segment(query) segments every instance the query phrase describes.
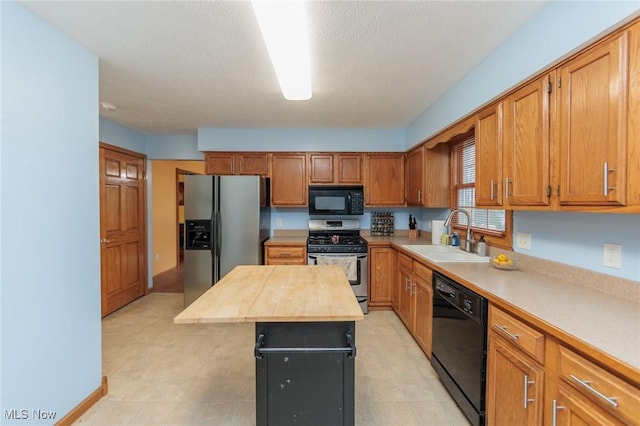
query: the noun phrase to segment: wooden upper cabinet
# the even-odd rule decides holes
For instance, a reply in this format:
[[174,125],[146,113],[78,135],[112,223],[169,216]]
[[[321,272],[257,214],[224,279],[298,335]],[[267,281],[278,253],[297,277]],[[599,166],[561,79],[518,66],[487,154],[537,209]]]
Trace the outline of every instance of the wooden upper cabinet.
[[234,158],[235,173],[241,175],[254,175],[269,176],[269,153],[245,153],[237,154]]
[[405,183],[406,189],[406,201],[407,205],[418,206],[423,206],[425,174],[425,162],[424,145],[421,146],[409,152],[406,159],[406,179]]
[[505,98],[503,102],[503,142],[504,146],[503,189],[504,202],[506,206],[549,206],[550,185],[549,165],[550,141],[550,110],[549,106],[551,74],[542,77],[524,86]]
[[476,166],[475,190],[476,206],[503,206],[502,183],[503,151],[502,129],[503,125],[502,108],[503,103],[499,102],[484,109],[478,116],[476,120],[475,131]]
[[406,177],[405,181],[407,205],[421,206],[426,207],[449,207],[450,187],[450,147],[446,144],[441,144],[427,150],[426,144],[423,144],[419,147],[414,149],[407,154],[406,161]]
[[405,182],[404,163],[405,161],[403,153],[390,153],[386,154],[365,154],[365,173],[364,180],[365,202],[366,206],[403,206],[405,202]]
[[310,162],[309,179],[309,183],[315,184],[334,183],[334,171],[333,154],[319,154],[315,153],[309,155]]
[[269,176],[269,153],[263,152],[252,153],[250,152],[239,152],[235,153],[225,152],[207,152],[205,155],[205,160],[206,174],[213,175],[254,175]]
[[271,205],[282,207],[302,207],[307,206],[308,200],[307,171],[307,155],[296,153],[274,153],[272,157],[271,196]]
[[309,184],[362,184],[362,154],[330,153],[313,153],[309,155]]
[[627,118],[628,68],[629,32],[625,31],[615,38],[583,53],[559,69],[558,91],[559,97],[559,136],[560,150],[559,171],[560,175],[559,200],[561,205],[624,205],[626,200],[626,174]]
[[429,149],[425,149],[425,180],[423,190],[423,194],[421,197],[423,206],[432,208],[439,207],[450,208],[450,192],[451,186],[450,173],[450,145],[443,143]]
[[336,154],[337,164],[338,165],[336,182],[342,184],[362,184],[363,180],[362,169],[362,154],[348,154]]
[[206,174],[211,175],[234,175],[234,153],[209,153],[209,152],[205,154],[205,170]]

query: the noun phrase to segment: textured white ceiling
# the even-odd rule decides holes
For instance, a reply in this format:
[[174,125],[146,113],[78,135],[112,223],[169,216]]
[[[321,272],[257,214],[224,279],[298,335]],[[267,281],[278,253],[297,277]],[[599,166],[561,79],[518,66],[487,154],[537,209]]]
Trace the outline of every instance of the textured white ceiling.
[[310,4],[313,98],[308,101],[287,101],[282,97],[249,2],[170,1],[138,2],[116,1],[50,1],[40,2],[26,1],[23,5],[100,57],[100,100],[118,105],[117,111],[101,111],[102,116],[136,130],[147,133],[191,134],[199,127],[235,127],[378,128],[407,126],[544,6],[545,1],[317,1]]

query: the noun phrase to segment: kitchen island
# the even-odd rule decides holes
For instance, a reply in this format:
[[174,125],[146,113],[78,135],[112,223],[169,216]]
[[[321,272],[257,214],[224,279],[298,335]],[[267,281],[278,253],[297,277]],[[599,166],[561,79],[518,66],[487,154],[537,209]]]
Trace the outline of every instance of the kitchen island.
[[253,349],[256,359],[256,425],[319,424],[353,425],[355,421],[354,392],[355,322],[364,318],[342,268],[338,266],[311,266],[276,265],[272,266],[238,266],[177,316],[173,321],[178,324],[240,322],[256,322],[256,343]]

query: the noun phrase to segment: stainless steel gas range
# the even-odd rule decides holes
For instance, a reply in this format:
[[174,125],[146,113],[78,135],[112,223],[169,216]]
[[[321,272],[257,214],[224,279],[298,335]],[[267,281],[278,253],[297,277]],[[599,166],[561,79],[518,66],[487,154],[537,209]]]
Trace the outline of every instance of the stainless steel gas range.
[[367,273],[368,269],[367,254],[367,243],[360,235],[360,222],[356,219],[333,219],[329,220],[319,219],[310,219],[309,224],[309,234],[307,242],[308,264],[337,264],[343,267],[356,297],[364,313],[368,313],[368,296]]

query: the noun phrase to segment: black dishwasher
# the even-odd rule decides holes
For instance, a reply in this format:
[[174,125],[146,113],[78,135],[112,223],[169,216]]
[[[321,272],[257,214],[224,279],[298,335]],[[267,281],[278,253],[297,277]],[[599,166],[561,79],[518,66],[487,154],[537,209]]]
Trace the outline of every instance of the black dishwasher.
[[433,272],[433,311],[432,354],[431,363],[442,382],[463,412],[473,425],[485,425],[485,396],[487,341],[487,300],[479,295],[440,273]]

